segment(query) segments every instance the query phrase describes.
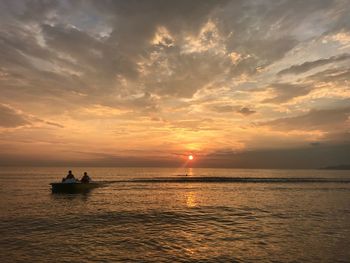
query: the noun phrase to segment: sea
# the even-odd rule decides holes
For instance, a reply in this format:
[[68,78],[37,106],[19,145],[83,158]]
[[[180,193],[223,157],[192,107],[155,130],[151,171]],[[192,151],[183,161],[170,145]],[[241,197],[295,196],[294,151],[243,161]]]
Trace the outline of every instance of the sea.
[[[267,170],[233,169],[164,168],[59,167],[0,167],[0,262],[207,262],[350,262],[350,172],[327,170]],[[103,182],[102,186],[86,193],[66,194],[52,194],[50,182],[59,182],[67,173],[70,169],[79,179],[86,170],[94,181]]]

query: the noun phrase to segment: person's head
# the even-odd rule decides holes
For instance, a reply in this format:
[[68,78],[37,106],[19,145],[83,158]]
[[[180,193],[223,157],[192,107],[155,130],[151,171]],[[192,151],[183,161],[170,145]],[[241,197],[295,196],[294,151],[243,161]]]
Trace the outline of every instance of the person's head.
[[87,172],[84,172],[84,175],[87,175]]
[[72,174],[72,171],[70,170],[67,172],[70,174]]

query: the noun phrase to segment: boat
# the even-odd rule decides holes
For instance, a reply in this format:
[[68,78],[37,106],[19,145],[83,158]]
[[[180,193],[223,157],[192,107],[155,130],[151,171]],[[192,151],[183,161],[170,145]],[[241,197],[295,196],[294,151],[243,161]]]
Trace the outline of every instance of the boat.
[[99,187],[101,184],[96,182],[84,183],[78,182],[74,182],[72,183],[50,183],[51,187],[52,193],[86,193],[95,188]]

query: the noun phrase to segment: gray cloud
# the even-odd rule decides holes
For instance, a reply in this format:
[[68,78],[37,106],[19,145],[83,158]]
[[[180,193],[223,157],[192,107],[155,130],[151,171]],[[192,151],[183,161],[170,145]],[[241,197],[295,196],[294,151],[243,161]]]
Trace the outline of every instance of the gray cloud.
[[330,69],[319,72],[312,75],[307,78],[307,79],[320,82],[326,82],[333,83],[344,84],[348,85],[348,81],[350,80],[350,68],[338,68],[334,69]]
[[349,164],[350,144],[349,142],[341,144],[326,143],[316,146],[308,146],[295,148],[271,149],[244,151],[231,151],[227,150],[214,152],[200,159],[197,165],[201,167],[223,167],[246,168],[263,168],[267,169],[276,168],[282,169],[311,168],[321,168],[332,165]]
[[[245,73],[252,74],[257,73],[257,67],[266,66],[281,58],[298,43],[291,31],[307,13],[311,16],[318,11],[332,7],[332,1],[318,1],[310,3],[288,2],[273,5],[268,1],[258,3],[246,1],[167,1],[153,0],[144,2],[134,1],[100,1],[82,2],[78,1],[56,2],[36,1],[32,2],[4,1],[1,5],[10,12],[2,18],[6,26],[2,28],[2,60],[8,73],[22,83],[22,96],[28,95],[28,90],[51,94],[57,98],[58,92],[68,93],[72,91],[89,95],[84,98],[70,94],[63,94],[61,103],[65,104],[64,97],[79,103],[95,102],[103,104],[102,99],[113,92],[117,95],[129,95],[145,92],[166,96],[189,98],[209,83],[215,82],[218,78],[225,79]],[[197,35],[205,23],[211,20],[215,22],[227,52],[236,51],[246,57],[234,65],[230,64],[227,54],[215,54],[208,52],[193,54],[184,54],[179,47],[188,35]],[[159,27],[164,25],[173,37],[175,42],[173,48],[157,47],[163,51],[154,49],[150,41]],[[156,54],[163,56],[163,60],[154,61],[148,68],[150,72],[148,77],[140,77],[140,58],[148,59]],[[39,70],[27,56],[44,60],[56,67],[69,71],[58,73],[56,69],[46,73],[44,64]],[[133,84],[123,88],[117,76],[132,80]],[[166,62],[173,74],[166,75],[162,66]],[[95,30],[96,24],[106,29],[105,35],[99,35],[102,30]],[[41,35],[45,45],[39,45],[37,35]],[[26,28],[21,25],[25,22],[32,26]],[[209,31],[207,41],[211,39]],[[272,28],[278,22],[278,27]]]
[[316,60],[317,61],[309,61],[298,65],[294,65],[286,69],[281,70],[278,74],[279,75],[292,74],[298,74],[303,73],[312,69],[329,64],[339,62],[350,59],[350,54],[342,54],[337,56],[333,56],[329,58]]
[[50,121],[43,121],[44,123],[49,125],[52,126],[60,128],[64,128],[64,126],[58,123]]
[[[251,116],[257,108],[261,114],[253,115],[254,119],[275,120],[260,124],[270,126],[272,130],[309,129],[320,129],[327,132],[337,140],[346,133],[346,110],[313,110],[301,116],[295,116],[294,109],[309,110],[311,104],[303,100],[296,100],[296,105],[283,105],[294,117],[288,119],[286,113],[276,113],[274,104],[286,103],[294,98],[307,95],[320,84],[325,89],[324,81],[331,86],[347,87],[349,79],[348,54],[334,56],[326,55],[315,61],[308,61],[309,48],[315,46],[315,51],[312,55],[348,52],[347,49],[335,50],[337,43],[319,43],[322,39],[340,32],[347,36],[350,23],[349,16],[350,7],[346,1],[316,0],[304,1],[242,0],[232,1],[200,0],[186,1],[157,0],[141,1],[136,0],[96,1],[29,1],[5,0],[0,2],[0,87],[1,107],[0,123],[1,127],[26,127],[20,130],[26,136],[28,130],[40,137],[49,131],[58,137],[65,121],[67,131],[73,120],[81,127],[95,131],[100,127],[97,120],[102,119],[110,124],[104,134],[108,133],[123,121],[135,122],[157,116],[160,120],[152,125],[163,125],[165,130],[180,129],[190,132],[218,129],[233,129],[239,116]],[[346,92],[341,91],[335,95],[313,99],[312,103],[322,108],[330,108],[346,96]],[[276,71],[286,79],[299,76],[284,76],[288,74],[296,74],[322,68],[311,76],[288,83],[276,83]],[[259,100],[260,91],[264,96],[267,89],[275,95],[271,98]],[[292,60],[295,65],[285,69],[274,67]],[[133,131],[126,125],[122,133],[133,137]],[[247,133],[247,142],[261,140]],[[26,114],[6,105],[19,105]],[[234,142],[223,133],[222,141]],[[62,140],[71,141],[67,132]],[[339,129],[339,135],[332,133],[331,129]],[[324,65],[333,67],[323,71]],[[171,109],[171,117],[166,116]],[[277,138],[276,145],[282,140]]]
[[278,83],[276,83],[271,85],[268,87],[274,91],[275,97],[266,99],[261,102],[264,103],[277,103],[275,104],[283,103],[287,102],[294,98],[301,96],[307,95],[312,89],[312,87],[308,85],[302,84],[279,83]]
[[314,130],[320,130],[332,132],[338,132],[342,130],[348,131],[349,127],[350,107],[343,107],[345,108],[327,109],[311,110],[307,113],[299,116],[278,119],[267,122],[259,123],[262,125],[271,127],[276,130]]
[[[248,73],[254,73],[257,66],[266,66],[277,60],[282,58],[286,53],[306,38],[313,36],[304,36],[299,33],[309,32],[317,35],[318,32],[310,30],[305,25],[312,24],[312,20],[321,16],[328,21],[332,20],[327,16],[332,16],[338,13],[338,7],[335,1],[283,1],[278,3],[271,1],[231,1],[224,10],[220,14],[219,22],[224,32],[230,36],[227,41],[227,46],[229,50],[234,50],[244,54],[248,54],[252,56],[248,61],[241,61],[242,65],[237,65],[237,73],[247,72]],[[336,21],[326,24],[331,28]],[[345,4],[339,8],[346,8]],[[325,28],[324,31],[330,30],[330,28]],[[328,12],[321,12],[326,10]],[[343,16],[345,19],[345,12]]]
[[[296,169],[324,168],[322,167],[344,164],[349,164],[348,156],[350,155],[350,143],[338,144],[326,144],[316,147],[312,146],[308,146],[296,148],[273,149],[242,151],[219,150],[205,156],[199,156],[193,166],[198,167],[242,168],[271,169]],[[179,158],[161,157],[136,157],[127,155],[119,156],[110,154],[89,152],[82,152],[81,155],[85,157],[84,160],[53,160],[49,158],[39,158],[35,156],[28,157],[9,154],[0,153],[0,165],[32,165],[73,166],[84,166],[88,165],[99,166],[114,166],[145,167],[150,166],[179,167],[183,164]]]
[[237,64],[237,66],[232,69],[232,73],[238,75],[243,73],[252,74],[256,73],[258,67],[265,67],[271,64],[277,60],[282,58],[286,53],[298,44],[298,41],[294,39],[290,36],[284,36],[283,38],[271,39],[249,39],[241,43],[235,43],[231,44],[233,49],[237,49],[241,52],[250,56],[248,59],[244,60]]
[[216,112],[223,113],[238,113],[247,116],[256,113],[256,111],[249,108],[250,107],[245,107],[237,105],[213,105],[215,106],[211,106],[210,109]]
[[256,113],[256,111],[252,110],[247,107],[244,107],[238,110],[238,112],[242,114],[248,116],[246,115],[250,115]]
[[[80,21],[72,18],[79,8],[80,4],[68,1],[65,5],[57,4],[48,4],[38,1],[32,5],[8,3],[4,4],[20,22],[32,18],[30,23],[37,23],[44,41],[45,46],[40,46],[34,33],[16,23],[13,30],[14,35],[3,34],[6,46],[3,50],[9,49],[1,61],[12,64],[6,68],[7,74],[12,76],[22,83],[22,96],[26,95],[28,90],[34,91],[39,88],[42,94],[48,93],[56,98],[61,97],[82,102],[91,102],[104,104],[105,95],[124,96],[151,92],[162,96],[191,97],[197,90],[202,88],[207,82],[211,81],[209,72],[224,70],[218,57],[208,57],[202,54],[199,59],[192,55],[181,54],[178,48],[174,54],[165,54],[173,57],[170,62],[175,74],[167,77],[163,75],[160,81],[155,81],[155,75],[162,70],[155,66],[150,67],[152,75],[148,78],[143,78],[136,82],[139,77],[139,61],[141,57],[148,57],[152,55],[153,49],[150,41],[159,26],[165,26],[174,35],[180,37],[186,27],[186,32],[195,34],[209,18],[211,13],[216,7],[222,5],[227,1],[182,1],[175,3],[164,1],[148,1],[143,3],[132,1],[112,1],[93,2],[80,6],[88,12],[95,12],[94,16],[98,22],[104,21],[106,26],[111,28],[111,32],[108,36],[102,37],[93,36],[87,29],[75,27],[72,23],[63,24],[53,14],[66,18],[68,22],[75,20],[80,27]],[[68,71],[59,73],[55,68],[46,70],[46,66],[39,60],[40,69],[33,65],[30,57],[42,59],[57,68]],[[135,83],[123,89],[118,76]],[[83,97],[64,94],[72,91],[88,95]],[[6,83],[7,89],[11,93],[13,78],[11,83]],[[64,96],[56,96],[59,91]],[[40,16],[35,15],[40,9]],[[210,67],[199,66],[206,64]],[[19,8],[22,12],[15,12]],[[62,100],[61,104],[67,104]],[[22,68],[17,67],[22,64]],[[198,69],[196,73],[193,69]]]
[[321,144],[321,142],[311,142],[310,145],[316,147],[320,146]]
[[21,127],[27,125],[31,125],[37,122],[38,123],[42,123],[51,126],[59,127],[60,128],[64,128],[64,126],[58,123],[41,119],[24,113],[8,105],[0,103],[0,127],[9,128],[14,128]]
[[4,104],[0,104],[0,127],[11,128],[12,128],[18,127],[26,125],[31,123],[30,122],[26,116],[20,112],[14,109],[9,106]]
[[239,108],[238,106],[226,105],[215,105],[210,108],[216,112],[223,113],[224,113],[237,111]]

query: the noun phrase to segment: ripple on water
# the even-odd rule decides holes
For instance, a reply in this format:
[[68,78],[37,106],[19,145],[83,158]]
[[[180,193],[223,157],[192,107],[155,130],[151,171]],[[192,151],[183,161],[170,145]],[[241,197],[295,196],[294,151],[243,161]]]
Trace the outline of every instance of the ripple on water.
[[[47,179],[48,173],[32,171],[41,184],[35,184],[21,175],[14,175],[15,181],[9,179],[13,174],[7,176],[4,180],[0,177],[0,185],[6,185],[0,192],[1,207],[0,222],[0,238],[1,262],[50,262],[53,258],[57,262],[114,262],[118,261],[151,262],[321,262],[346,261],[350,256],[349,252],[350,228],[350,183],[318,182],[297,183],[286,180],[288,183],[272,181],[267,183],[265,179],[258,183],[220,182],[203,182],[197,181],[193,183],[165,182],[148,183],[144,182],[124,183],[114,183],[85,195],[51,195],[48,186],[49,181],[59,178],[59,172]],[[272,178],[275,171],[259,171],[259,177]],[[295,172],[278,171],[282,178],[296,177]],[[310,171],[305,178],[320,177],[319,172]],[[113,176],[113,172],[109,171],[110,177],[106,176],[103,180],[119,180]],[[334,172],[334,178],[348,178]],[[124,181],[135,178],[128,173]],[[102,178],[106,171],[104,168],[100,173]],[[252,179],[258,175],[250,171]],[[218,171],[214,171],[219,177],[224,176]],[[232,171],[231,177],[237,175],[237,171]],[[157,177],[166,176],[158,173]]]

